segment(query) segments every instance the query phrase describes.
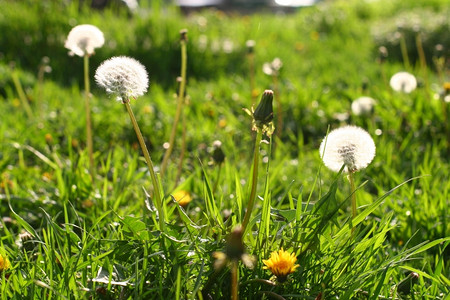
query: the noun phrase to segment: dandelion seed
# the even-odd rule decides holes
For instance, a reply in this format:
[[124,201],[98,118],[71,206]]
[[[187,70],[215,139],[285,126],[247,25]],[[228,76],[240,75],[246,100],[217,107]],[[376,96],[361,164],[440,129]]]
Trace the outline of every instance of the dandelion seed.
[[365,96],[361,97],[360,97],[353,101],[351,107],[353,114],[357,115],[357,116],[361,115],[365,115],[371,113],[376,102],[373,98]]
[[97,48],[102,47],[105,41],[102,31],[95,26],[87,24],[83,24],[74,27],[69,33],[67,38],[65,42],[65,48],[70,49],[69,55],[76,55],[82,57],[86,55],[91,55],[94,53],[94,49]]
[[417,88],[417,81],[414,75],[411,74],[407,72],[398,72],[391,77],[390,81],[390,85],[393,90],[399,92],[410,93]]
[[290,253],[286,251],[284,251],[282,247],[281,250],[272,252],[269,259],[262,261],[266,265],[262,268],[268,269],[275,275],[280,282],[284,282],[289,274],[293,273],[299,265],[295,263],[297,259],[294,253]]
[[345,126],[331,131],[326,138],[325,137],[320,146],[320,154],[325,166],[334,171],[338,172],[344,164],[345,165],[344,172],[353,172],[367,167],[374,157],[376,149],[374,141],[368,133],[360,127],[352,126]]
[[130,99],[143,95],[147,90],[149,82],[147,72],[144,66],[136,60],[132,58],[124,56],[117,57],[113,57],[103,62],[96,70],[95,79],[98,85],[106,89],[106,93],[117,95],[117,101],[126,102]]

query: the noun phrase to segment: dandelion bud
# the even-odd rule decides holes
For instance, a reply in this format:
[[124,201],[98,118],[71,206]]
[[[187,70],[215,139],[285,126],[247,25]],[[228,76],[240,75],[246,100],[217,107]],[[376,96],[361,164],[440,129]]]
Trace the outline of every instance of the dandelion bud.
[[268,123],[272,121],[273,119],[273,91],[271,90],[266,90],[263,94],[260,102],[253,113],[253,117],[256,122],[264,123]]
[[70,50],[69,55],[75,55],[80,56],[91,55],[94,53],[94,49],[97,48],[102,47],[104,43],[104,37],[102,31],[95,26],[86,24],[76,26],[70,31],[65,43],[64,47]]
[[222,143],[219,141],[217,140],[213,142],[213,151],[212,155],[213,159],[217,164],[221,164],[223,161],[224,163],[225,155],[222,149]]
[[344,172],[354,172],[364,168],[372,161],[375,155],[376,148],[373,140],[367,132],[361,128],[354,126],[345,126],[332,131],[325,137],[320,146],[320,154],[325,166],[333,171],[338,172],[344,164]]
[[215,269],[220,269],[228,262],[233,262],[241,260],[247,268],[253,268],[254,264],[254,257],[245,253],[245,247],[243,241],[243,230],[241,226],[236,226],[228,236],[226,240],[225,251],[223,252],[214,252],[213,256],[216,260],[214,264]]
[[247,40],[246,43],[247,50],[248,54],[252,54],[254,51],[254,49],[256,44],[254,40]]
[[387,59],[388,55],[388,51],[386,47],[384,46],[380,46],[382,47],[379,47],[378,51],[379,57],[378,57],[380,62],[384,62]]
[[129,101],[130,98],[135,98],[144,94],[147,90],[149,84],[147,71],[141,63],[132,58],[124,56],[120,56],[111,58],[103,62],[96,70],[95,79],[98,85],[104,88],[108,94],[113,94],[117,96],[117,100],[124,103]]
[[181,30],[180,31],[180,41],[185,41],[186,43],[187,39],[187,34],[188,30],[187,29],[183,29]]
[[244,244],[242,239],[243,235],[243,230],[241,226],[236,226],[232,231],[227,238],[226,249],[225,247],[225,252],[230,259],[240,259],[240,258],[245,252]]

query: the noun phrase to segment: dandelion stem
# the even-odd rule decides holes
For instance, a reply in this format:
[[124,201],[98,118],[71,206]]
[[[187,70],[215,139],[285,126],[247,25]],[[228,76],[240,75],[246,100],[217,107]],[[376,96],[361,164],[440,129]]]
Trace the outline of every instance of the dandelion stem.
[[19,98],[21,101],[24,109],[29,119],[33,118],[33,114],[22,86],[20,82],[19,78],[16,71],[14,70],[12,70],[11,74],[13,82],[18,94]]
[[238,261],[234,260],[232,261],[231,272],[231,299],[234,300],[238,300]]
[[281,137],[281,135],[283,127],[282,104],[281,106],[280,96],[279,79],[277,74],[276,73],[273,77],[274,91],[276,101],[277,111],[277,119],[276,132],[276,136],[279,140]]
[[89,164],[92,181],[94,181],[95,175],[94,161],[93,154],[93,148],[92,125],[91,119],[90,102],[90,93],[89,70],[89,56],[86,54],[84,57],[84,74],[85,96],[85,101],[86,123],[86,128],[87,142],[86,140],[87,145],[89,160]]
[[128,112],[133,125],[134,129],[139,141],[140,146],[144,155],[151,177],[152,182],[154,190],[155,205],[158,211],[159,217],[159,229],[163,231],[165,226],[165,218],[159,185],[156,174],[155,174],[152,161],[141,132],[138,125],[128,100],[124,102]]
[[253,105],[255,104],[256,96],[254,92],[255,88],[255,69],[254,64],[255,56],[253,52],[252,52],[248,54],[249,71],[250,85],[250,94],[252,102],[252,106]]
[[[424,50],[421,35],[419,31],[416,36],[416,45],[419,56],[420,61],[420,65],[422,70],[425,83],[425,87],[427,91],[429,90],[429,86],[428,77],[426,58]],[[430,100],[429,97],[430,93],[426,93],[428,100]]]
[[174,122],[172,128],[171,134],[169,140],[169,147],[164,155],[161,167],[161,176],[163,176],[165,172],[167,165],[168,161],[173,150],[177,126],[181,115],[184,101],[185,88],[186,84],[186,76],[187,60],[186,39],[182,37],[180,41],[181,49],[181,80],[179,88],[177,107]]
[[217,171],[217,175],[213,188],[213,195],[216,192],[220,178],[221,174],[222,166],[222,164],[219,164]]
[[[349,183],[350,181],[351,193],[352,211],[352,219],[354,219],[357,215],[357,210],[355,189],[355,185],[353,172],[349,171],[348,175]],[[352,234],[354,230],[354,229],[353,225],[352,228]]]
[[400,46],[403,60],[404,66],[407,70],[410,69],[410,64],[408,54],[405,37],[403,33],[402,32],[400,39]]
[[186,143],[186,116],[187,115],[183,114],[182,119],[182,145],[179,159],[177,173],[175,183],[175,185],[178,185],[181,175],[183,163],[185,155]]
[[251,191],[249,200],[244,218],[243,225],[242,223],[243,232],[245,232],[247,226],[251,215],[256,197],[256,193],[258,174],[259,161],[260,143],[262,139],[262,134],[261,130],[257,130],[257,135],[256,135],[254,152],[253,163],[253,167],[251,187]]

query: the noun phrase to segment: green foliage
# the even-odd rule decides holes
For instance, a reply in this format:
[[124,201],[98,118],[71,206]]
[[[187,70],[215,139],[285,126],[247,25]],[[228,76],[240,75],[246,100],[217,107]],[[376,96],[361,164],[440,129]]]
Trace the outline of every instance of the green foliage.
[[[448,13],[447,1],[348,1],[326,2],[285,16],[261,12],[245,16],[209,10],[183,16],[176,8],[156,2],[135,15],[117,8],[98,11],[78,5],[78,1],[2,1],[0,13],[0,110],[3,116],[0,125],[0,255],[9,257],[12,267],[0,272],[0,299],[230,299],[231,278],[228,266],[215,270],[213,252],[224,252],[227,234],[243,220],[251,189],[252,152],[255,136],[251,129],[251,119],[241,108],[251,108],[251,95],[272,87],[276,84],[260,70],[263,63],[279,56],[283,63],[279,78],[279,96],[283,107],[284,130],[280,136],[261,142],[255,205],[243,240],[246,254],[255,258],[253,270],[239,263],[239,292],[241,299],[291,299],[304,298],[375,299],[390,297],[421,299],[442,299],[449,294],[449,195],[448,104],[437,98],[446,75],[435,73],[431,67],[413,63],[408,70],[418,77],[420,87],[410,94],[393,93],[388,84],[389,76],[405,68],[394,54],[398,46],[386,42],[396,20],[417,15],[422,25],[426,58],[433,62],[432,48],[438,40],[447,48],[448,20],[437,22]],[[107,44],[91,57],[91,75],[102,60],[117,55],[133,56],[147,66],[151,83],[148,94],[130,102],[156,166],[160,165],[175,113],[176,76],[180,73],[179,30],[188,28],[188,76],[185,111],[186,151],[181,153],[182,128],[178,128],[174,151],[162,181],[168,221],[163,231],[156,230],[159,219],[152,201],[152,183],[124,106],[93,86],[92,109],[96,176],[92,182],[85,142],[85,120],[82,85],[82,58],[68,56],[63,42],[72,25],[91,23],[103,30]],[[365,128],[375,140],[377,155],[371,165],[355,174],[358,217],[350,219],[350,189],[345,175],[321,168],[318,147],[328,130],[349,123]],[[296,253],[298,268],[283,284],[276,282],[261,261],[280,248]],[[358,116],[351,112],[351,101],[360,96],[372,96],[377,102],[372,115]],[[250,91],[248,56],[245,41],[255,39],[255,91]],[[33,114],[27,116],[12,77],[11,60]],[[181,208],[170,195],[176,190],[188,190],[193,201]],[[214,140],[221,140],[225,161],[218,165],[212,158]],[[390,59],[379,65],[375,49],[380,45],[390,46]],[[43,72],[44,56],[50,57],[51,73]],[[179,181],[176,174],[181,154],[185,155]],[[407,42],[407,51],[416,51],[415,45]]]

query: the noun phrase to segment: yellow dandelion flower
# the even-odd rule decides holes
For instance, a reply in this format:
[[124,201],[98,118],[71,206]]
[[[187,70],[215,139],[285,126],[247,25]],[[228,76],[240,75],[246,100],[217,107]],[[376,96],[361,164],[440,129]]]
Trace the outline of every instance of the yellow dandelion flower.
[[450,82],[445,82],[443,85],[443,87],[446,93],[449,93],[450,91]]
[[11,266],[9,261],[7,257],[0,254],[0,272],[6,270],[10,268],[10,266]]
[[184,207],[193,200],[189,192],[184,190],[179,190],[181,191],[178,191],[173,194],[172,195],[175,200],[180,206]]
[[286,251],[284,251],[282,247],[281,250],[272,252],[269,259],[262,261],[266,265],[262,268],[268,269],[275,275],[280,282],[285,281],[288,275],[294,272],[299,265],[295,263],[297,259],[294,253],[290,253]]

